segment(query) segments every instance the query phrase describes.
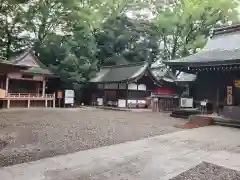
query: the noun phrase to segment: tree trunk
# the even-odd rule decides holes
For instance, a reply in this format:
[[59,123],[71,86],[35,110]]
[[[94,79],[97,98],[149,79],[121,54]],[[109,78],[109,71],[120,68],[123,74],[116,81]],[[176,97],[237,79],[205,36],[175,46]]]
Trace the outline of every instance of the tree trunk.
[[11,52],[12,38],[11,34],[8,29],[8,27],[6,27],[7,40],[6,47],[6,58],[8,61],[11,55]]

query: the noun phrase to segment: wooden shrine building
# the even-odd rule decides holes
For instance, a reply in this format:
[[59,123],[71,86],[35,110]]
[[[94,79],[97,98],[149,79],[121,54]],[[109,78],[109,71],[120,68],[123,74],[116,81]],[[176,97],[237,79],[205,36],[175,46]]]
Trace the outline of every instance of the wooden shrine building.
[[[102,67],[95,77],[90,80],[91,83],[95,83],[97,86],[97,90],[94,94],[93,98],[93,102],[100,106],[113,106],[123,108],[150,108],[152,100],[151,96],[153,91],[168,85],[165,84],[153,74],[148,62],[139,62],[141,63],[119,65],[109,66]],[[170,86],[164,88],[171,88]]]
[[198,75],[192,89],[194,100],[199,107],[201,101],[206,100],[210,105],[210,111],[216,112],[220,112],[222,109],[224,114],[229,114],[240,117],[240,25],[235,25],[233,26],[223,27],[214,29],[211,37],[208,41],[204,48],[199,52],[190,56],[179,59],[163,62],[167,65],[172,69],[194,74]]
[[161,88],[154,89],[152,93],[154,111],[171,111],[179,108],[180,106],[180,98],[183,97],[189,97],[190,94],[189,89],[194,82],[196,78],[196,75],[183,72],[174,73],[168,68],[163,64],[159,64],[158,67],[152,68],[151,71],[154,76],[161,82],[162,86]]
[[54,93],[46,94],[46,84],[49,78],[53,77],[53,75],[38,59],[31,50],[27,50],[27,51],[12,59],[8,62],[4,62],[0,64],[0,107],[4,108],[17,107],[55,107],[55,97]]

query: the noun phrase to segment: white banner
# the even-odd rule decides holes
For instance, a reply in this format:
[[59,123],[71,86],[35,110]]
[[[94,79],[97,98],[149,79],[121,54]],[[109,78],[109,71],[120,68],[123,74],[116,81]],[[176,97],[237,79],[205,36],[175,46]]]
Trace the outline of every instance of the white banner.
[[192,108],[193,106],[193,98],[181,98],[181,107],[186,108]]
[[74,90],[65,90],[65,94],[64,101],[65,104],[74,104],[74,97],[75,95]]
[[65,97],[70,97],[74,98],[74,90],[65,90]]
[[74,98],[69,98],[65,97],[64,103],[67,104],[74,104]]

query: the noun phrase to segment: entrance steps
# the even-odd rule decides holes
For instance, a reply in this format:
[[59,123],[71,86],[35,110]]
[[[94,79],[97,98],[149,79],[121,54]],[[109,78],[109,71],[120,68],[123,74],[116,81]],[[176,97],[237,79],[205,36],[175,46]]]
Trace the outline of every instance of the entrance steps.
[[193,128],[206,126],[211,125],[218,125],[222,126],[231,127],[240,128],[240,120],[229,119],[229,118],[223,116],[219,116],[215,114],[211,114],[213,115],[191,115],[189,118],[189,122],[186,124],[185,125],[186,128]]
[[214,118],[214,124],[217,125],[223,126],[230,127],[240,128],[240,120],[235,120],[222,117],[216,117],[218,118]]
[[182,109],[177,109],[173,111],[172,112],[170,115],[172,117],[178,118],[189,119],[190,116],[192,115],[196,115],[201,113],[202,112],[198,109],[194,108],[180,108]]

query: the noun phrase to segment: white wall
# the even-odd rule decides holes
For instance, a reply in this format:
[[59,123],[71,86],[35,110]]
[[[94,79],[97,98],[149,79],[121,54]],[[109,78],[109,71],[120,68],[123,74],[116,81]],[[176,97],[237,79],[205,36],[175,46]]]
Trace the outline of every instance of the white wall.
[[147,90],[146,85],[144,84],[139,84],[138,86],[138,90],[145,91]]
[[138,85],[134,83],[130,83],[132,84],[128,84],[128,89],[131,90],[137,90],[137,87]]

